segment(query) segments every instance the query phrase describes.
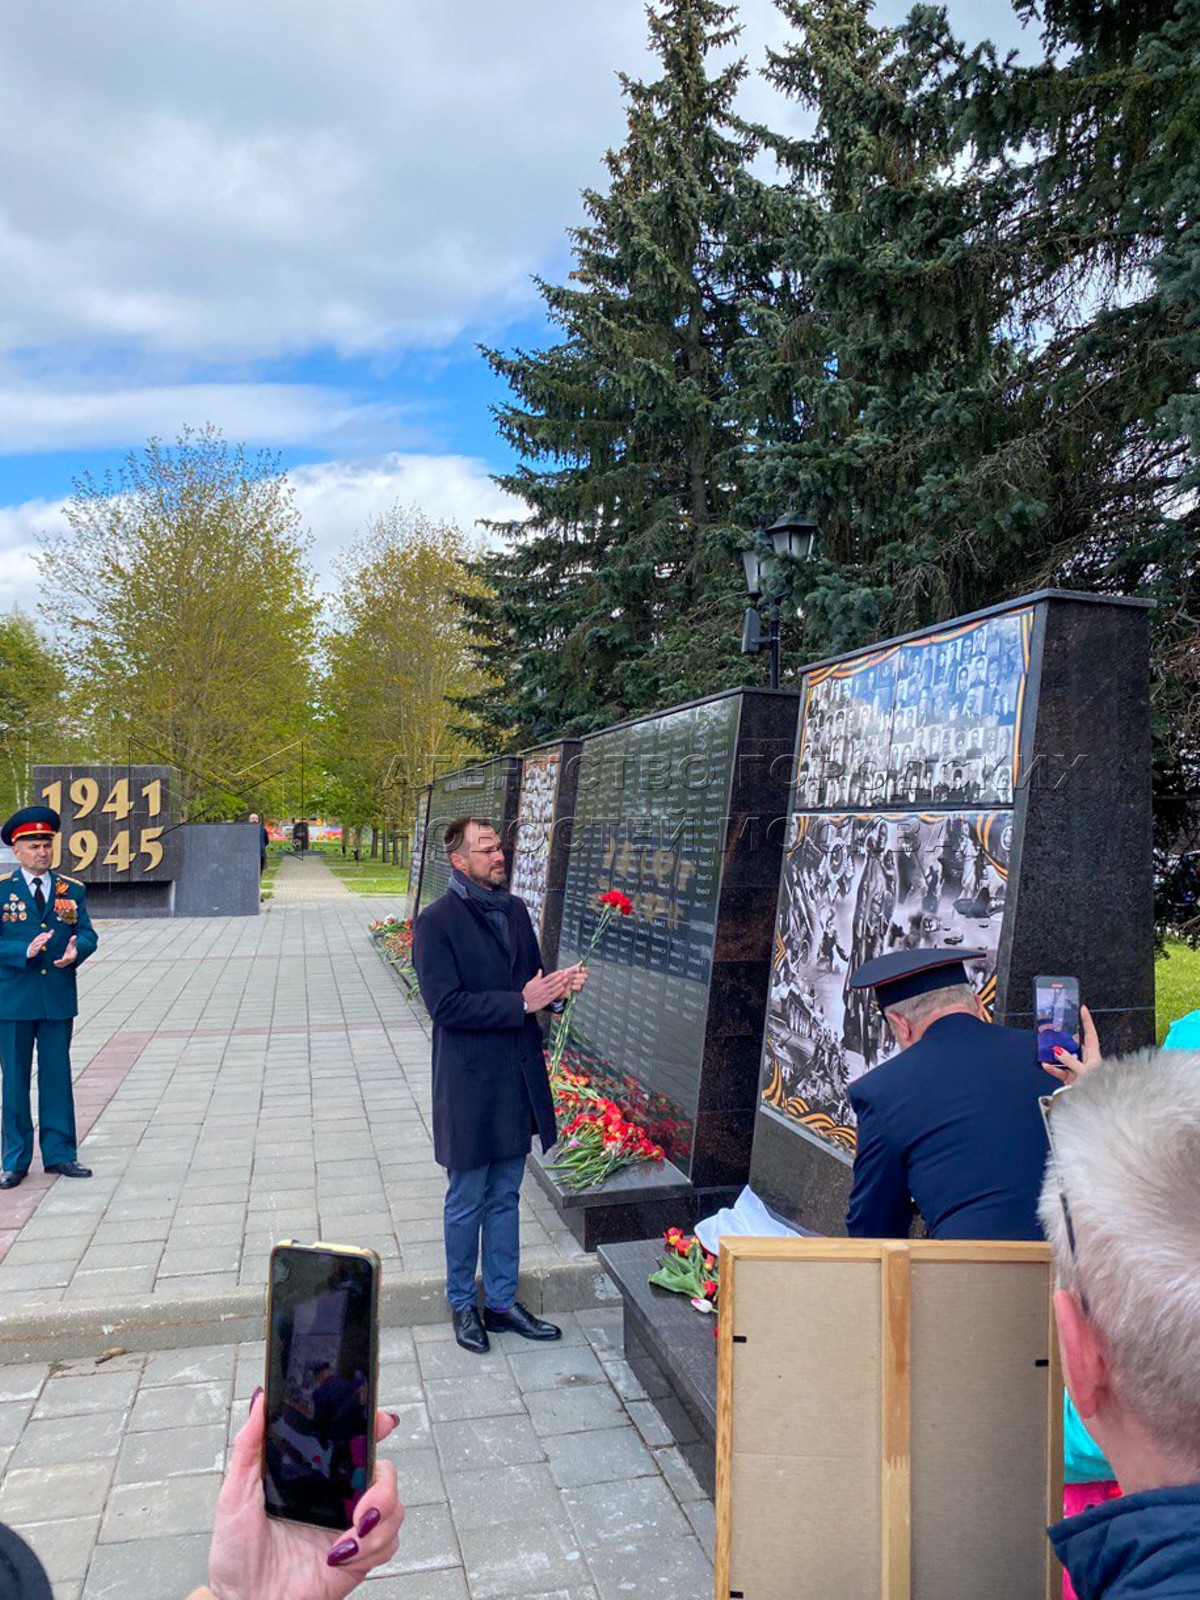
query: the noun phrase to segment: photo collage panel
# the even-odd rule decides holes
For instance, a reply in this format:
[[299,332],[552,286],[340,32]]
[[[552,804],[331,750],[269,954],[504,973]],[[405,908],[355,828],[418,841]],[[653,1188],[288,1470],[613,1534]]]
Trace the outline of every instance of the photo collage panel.
[[761,1089],[764,1106],[799,1130],[825,1140],[848,1158],[855,1148],[854,1116],[849,1100],[849,1084],[895,1052],[894,1042],[869,990],[850,990],[847,977],[862,964],[890,951],[943,947],[982,948],[987,955],[968,964],[968,976],[987,1011],[994,999],[996,959],[1006,898],[1013,830],[1011,811],[794,815],[790,821],[766,1022]]
[[1018,776],[1019,732],[1029,661],[1033,611],[1025,609],[875,652],[812,677],[808,683],[798,764],[795,803],[798,810],[921,805],[1011,805]]

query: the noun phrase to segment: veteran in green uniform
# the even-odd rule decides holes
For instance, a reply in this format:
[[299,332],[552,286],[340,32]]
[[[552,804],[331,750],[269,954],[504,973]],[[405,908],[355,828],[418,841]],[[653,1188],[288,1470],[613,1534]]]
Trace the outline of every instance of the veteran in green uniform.
[[82,884],[50,869],[54,836],[62,825],[56,811],[37,805],[16,812],[0,829],[0,839],[12,848],[18,864],[13,874],[0,878],[0,1067],[2,1071],[2,1131],[0,1189],[14,1189],[25,1178],[33,1158],[34,1134],[30,1097],[34,1047],[38,1056],[39,1140],[44,1171],[69,1177],[90,1178],[92,1171],[78,1162],[70,1057],[73,1019],[78,1013],[76,968],[96,950],[98,940],[86,910],[86,892]]

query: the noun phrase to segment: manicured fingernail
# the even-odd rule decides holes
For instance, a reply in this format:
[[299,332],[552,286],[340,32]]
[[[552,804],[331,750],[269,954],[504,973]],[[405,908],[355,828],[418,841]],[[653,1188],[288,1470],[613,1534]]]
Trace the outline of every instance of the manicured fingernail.
[[360,1538],[369,1534],[381,1521],[381,1512],[375,1508],[370,1508],[357,1526],[356,1531]]
[[400,1415],[394,1411],[388,1411],[387,1414],[395,1426],[399,1427],[401,1420]]
[[327,1564],[331,1566],[339,1566],[351,1560],[358,1554],[359,1548],[357,1541],[353,1538],[348,1537],[331,1548],[326,1557]]
[[262,1394],[263,1390],[261,1386],[257,1386],[254,1390],[250,1399],[248,1409],[248,1413],[252,1413],[255,1403]]

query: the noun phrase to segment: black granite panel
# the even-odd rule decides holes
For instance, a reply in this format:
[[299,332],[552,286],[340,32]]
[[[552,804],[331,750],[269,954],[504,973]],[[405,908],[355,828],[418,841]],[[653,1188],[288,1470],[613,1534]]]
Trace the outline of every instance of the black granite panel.
[[[1139,603],[1047,592],[972,619],[965,618],[814,670],[798,744],[798,813],[789,836],[751,1178],[756,1191],[781,1214],[819,1232],[843,1232],[855,1133],[845,1085],[895,1048],[873,1013],[853,1007],[843,985],[848,970],[886,949],[978,943],[993,954],[973,971],[981,1001],[1003,1021],[1031,1027],[1034,974],[1076,974],[1109,1049],[1125,1048],[1153,1037],[1153,954],[1147,610]],[[908,815],[888,812],[915,752],[932,752],[936,743],[941,766],[918,773],[904,798],[922,803]],[[868,766],[886,774],[880,805],[841,812]],[[956,776],[963,730],[963,787]]]
[[521,762],[520,757],[504,756],[438,778],[432,786],[425,832],[420,889],[414,913],[444,893],[449,881],[450,868],[441,843],[443,832],[450,822],[465,814],[491,819],[506,846],[511,866],[511,847],[519,797]]
[[33,802],[47,805],[60,814],[61,831],[55,838],[52,869],[77,878],[89,887],[101,884],[139,888],[176,879],[181,867],[182,845],[174,818],[178,770],[164,765],[77,765],[35,766],[33,774]]
[[1154,1043],[1152,832],[1150,739],[1149,614],[1145,609],[1120,605],[1100,606],[1057,598],[1046,601],[1039,640],[1040,660],[1030,751],[1018,784],[1017,831],[1019,852],[1002,1000],[1004,1019],[1016,1026],[1033,1026],[1033,979],[1038,973],[1075,975],[1080,981],[1082,999],[1093,1012],[1105,1050],[1118,1051]]
[[525,901],[539,939],[545,970],[556,967],[562,919],[564,894],[580,762],[580,742],[575,739],[524,752],[521,785],[515,833],[510,889]]
[[530,1158],[530,1171],[550,1198],[580,1246],[592,1252],[602,1245],[650,1235],[660,1237],[672,1225],[689,1230],[701,1216],[711,1214],[736,1198],[732,1188],[701,1192],[669,1162],[640,1164],[621,1170],[599,1188],[575,1193],[564,1188],[557,1174],[548,1169],[545,1158],[535,1149]]
[[760,953],[757,959],[728,960],[715,965],[710,994],[710,1011],[708,1037],[710,1052],[716,1041],[728,1038],[751,1039],[756,1063],[764,1008],[764,982],[763,961]]
[[758,1196],[783,1218],[822,1235],[843,1236],[853,1169],[822,1142],[801,1135],[771,1112],[759,1108],[755,1121],[751,1183]]
[[409,883],[411,902],[414,908],[420,903],[421,881],[431,798],[431,785],[418,791],[410,862]]

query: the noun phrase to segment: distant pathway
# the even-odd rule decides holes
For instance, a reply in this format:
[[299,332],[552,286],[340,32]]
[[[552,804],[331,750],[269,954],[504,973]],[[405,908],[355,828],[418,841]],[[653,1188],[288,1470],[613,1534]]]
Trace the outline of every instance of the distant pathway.
[[295,902],[300,901],[355,898],[353,891],[332,872],[320,855],[310,852],[303,857],[287,854],[283,856],[273,884],[273,898],[277,901]]

